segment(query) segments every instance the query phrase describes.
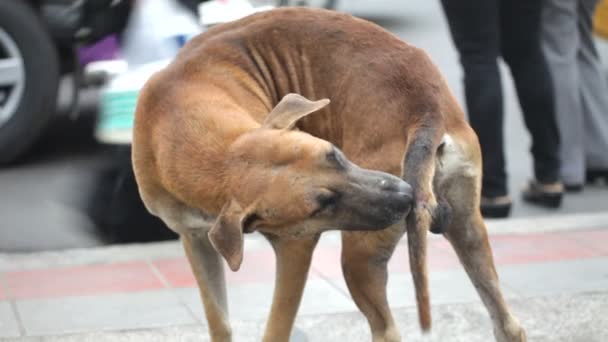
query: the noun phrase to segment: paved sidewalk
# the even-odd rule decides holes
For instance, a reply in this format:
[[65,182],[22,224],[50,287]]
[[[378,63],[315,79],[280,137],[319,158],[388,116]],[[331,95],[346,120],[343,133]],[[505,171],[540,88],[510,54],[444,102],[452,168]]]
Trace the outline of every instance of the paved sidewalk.
[[[27,336],[62,341],[194,340],[206,336],[203,312],[192,275],[180,245],[175,242],[27,254],[0,254],[0,338]],[[491,241],[504,292],[527,328],[533,341],[608,341],[608,304],[608,283],[608,221],[605,214],[542,219],[490,222]],[[299,313],[294,341],[369,341],[368,326],[350,298],[339,268],[339,236],[330,232],[323,237],[315,254],[309,280]],[[429,242],[429,259],[431,296],[434,309],[434,331],[430,340],[488,341],[491,333],[489,319],[450,246],[442,237],[430,237]],[[228,272],[230,310],[237,341],[259,340],[270,304],[274,277],[274,256],[269,244],[253,234],[246,239],[244,264],[238,273]],[[407,252],[404,238],[390,262],[389,299],[405,338],[416,341],[419,336],[412,283],[408,269]],[[529,234],[520,229],[527,226]]]
[[[608,306],[608,294],[590,293],[528,299],[514,299],[509,302],[519,318],[525,322],[528,333],[528,340],[535,342],[604,342],[608,340],[608,316],[603,314]],[[467,304],[446,304],[433,307],[434,321],[435,325],[431,334],[424,336],[420,334],[414,318],[416,314],[415,308],[400,308],[393,310],[404,341],[413,342],[419,341],[434,342],[484,342],[493,341],[490,324],[485,311],[479,302]],[[298,318],[296,330],[292,338],[293,342],[316,341],[336,341],[369,342],[371,338],[364,318],[359,313],[337,313],[317,316],[302,316]],[[123,342],[140,341],[155,342],[178,341],[209,341],[205,328],[199,325],[185,326],[115,332],[111,331],[55,336],[42,338],[30,337],[19,339],[8,339],[5,341],[91,342]],[[263,326],[261,322],[233,320],[234,341],[260,341],[260,333]]]

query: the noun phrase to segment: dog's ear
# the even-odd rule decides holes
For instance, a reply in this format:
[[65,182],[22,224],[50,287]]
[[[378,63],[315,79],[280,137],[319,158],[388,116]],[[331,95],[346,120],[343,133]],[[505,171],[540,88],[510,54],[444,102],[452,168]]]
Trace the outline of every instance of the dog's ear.
[[316,101],[312,101],[298,94],[291,93],[284,96],[282,99],[268,115],[263,124],[263,128],[284,129],[289,129],[293,127],[297,121],[305,116],[314,112],[326,106],[330,103],[330,99],[324,99]]
[[240,267],[243,257],[243,223],[247,215],[235,200],[231,200],[230,202],[224,205],[215,223],[208,233],[209,240],[214,248],[218,252],[224,257],[232,271],[237,271]]

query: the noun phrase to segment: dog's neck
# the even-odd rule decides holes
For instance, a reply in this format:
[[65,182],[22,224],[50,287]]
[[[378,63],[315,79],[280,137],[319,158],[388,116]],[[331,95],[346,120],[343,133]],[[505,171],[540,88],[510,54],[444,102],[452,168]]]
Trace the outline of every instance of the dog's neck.
[[[230,190],[225,181],[231,172],[227,163],[226,158],[231,146],[240,136],[260,127],[261,123],[254,119],[247,108],[242,108],[231,96],[227,96],[221,88],[204,86],[207,82],[180,83],[179,92],[172,93],[174,101],[168,101],[162,104],[180,114],[171,126],[165,129],[176,133],[170,141],[174,146],[169,154],[157,157],[164,159],[163,163],[167,166],[162,171],[162,182],[180,194],[180,200],[195,206],[209,214],[218,214],[223,204],[231,198]],[[192,172],[196,173],[196,182],[191,182],[188,189],[181,188],[184,179],[192,179]]]

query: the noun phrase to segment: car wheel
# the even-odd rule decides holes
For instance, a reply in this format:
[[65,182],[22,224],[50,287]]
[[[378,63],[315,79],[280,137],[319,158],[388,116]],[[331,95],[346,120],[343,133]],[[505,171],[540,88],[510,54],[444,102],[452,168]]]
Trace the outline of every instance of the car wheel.
[[52,40],[36,13],[24,0],[2,0],[0,4],[0,165],[15,161],[18,157],[22,156],[41,134],[55,110],[59,77],[59,66],[57,52]]

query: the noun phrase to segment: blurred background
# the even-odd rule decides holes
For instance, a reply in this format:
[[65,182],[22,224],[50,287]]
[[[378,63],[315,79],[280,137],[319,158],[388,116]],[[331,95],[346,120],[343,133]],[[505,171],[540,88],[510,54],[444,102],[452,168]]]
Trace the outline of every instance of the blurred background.
[[[0,252],[22,252],[170,239],[176,238],[159,220],[147,214],[139,198],[130,163],[130,127],[137,91],[151,73],[168,63],[182,44],[208,26],[235,19],[253,12],[279,6],[299,5],[331,8],[370,20],[397,34],[400,38],[426,50],[445,76],[456,95],[463,104],[462,72],[438,1],[418,0],[360,0],[260,1],[230,0],[203,1],[38,0],[1,0],[0,5]],[[503,73],[505,96],[507,154],[510,188],[517,189],[532,177],[528,135],[525,131],[508,71]],[[560,213],[607,211],[606,188],[588,188],[583,193],[568,196]],[[512,217],[548,215],[548,211],[527,206],[516,198]],[[605,43],[597,36],[601,53]]]

